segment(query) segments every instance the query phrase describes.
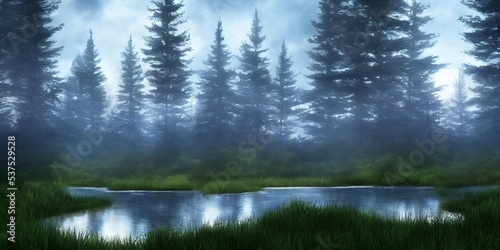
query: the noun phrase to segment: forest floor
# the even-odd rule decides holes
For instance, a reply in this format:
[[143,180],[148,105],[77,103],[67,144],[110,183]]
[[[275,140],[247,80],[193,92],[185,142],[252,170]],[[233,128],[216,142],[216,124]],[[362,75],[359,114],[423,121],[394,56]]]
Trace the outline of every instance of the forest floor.
[[[150,232],[144,238],[122,240],[116,239],[108,240],[93,234],[76,234],[72,232],[61,232],[52,226],[42,225],[40,219],[58,214],[88,209],[102,208],[111,204],[109,199],[94,197],[73,197],[67,194],[57,185],[45,183],[25,183],[19,193],[16,227],[17,233],[16,244],[19,249],[455,249],[500,249],[500,189],[494,189],[480,193],[472,193],[456,200],[449,200],[442,203],[442,208],[451,211],[461,213],[464,219],[450,220],[439,218],[430,221],[424,218],[399,220],[384,218],[372,213],[361,212],[356,209],[332,205],[319,207],[300,201],[295,201],[274,211],[270,211],[257,218],[251,218],[241,223],[227,222],[191,230],[183,231],[165,228]],[[7,216],[2,215],[2,224]]]

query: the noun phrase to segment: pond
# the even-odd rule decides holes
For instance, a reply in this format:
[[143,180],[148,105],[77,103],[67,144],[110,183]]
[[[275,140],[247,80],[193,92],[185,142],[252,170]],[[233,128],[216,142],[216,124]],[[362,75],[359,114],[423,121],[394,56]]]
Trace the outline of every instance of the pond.
[[121,238],[143,236],[146,232],[162,226],[183,229],[195,228],[204,225],[211,225],[221,220],[235,220],[240,221],[253,216],[258,216],[264,212],[284,205],[294,199],[305,200],[317,205],[338,204],[354,207],[364,211],[373,211],[383,216],[401,218],[408,217],[413,218],[423,216],[429,218],[440,215],[449,216],[450,214],[439,209],[440,198],[432,187],[385,187],[358,186],[354,187],[326,187],[265,188],[257,192],[233,194],[204,195],[198,191],[110,191],[104,188],[67,187],[67,191],[73,195],[81,196],[98,195],[109,196],[113,201],[112,206],[99,210],[92,210],[63,215],[47,219],[47,223],[55,224],[63,230],[69,229],[78,232],[94,232],[106,238],[116,237]]

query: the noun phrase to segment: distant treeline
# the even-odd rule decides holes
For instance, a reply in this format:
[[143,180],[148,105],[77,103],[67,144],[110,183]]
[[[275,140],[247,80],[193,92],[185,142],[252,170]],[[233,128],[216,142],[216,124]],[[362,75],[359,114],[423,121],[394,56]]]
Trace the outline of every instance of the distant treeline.
[[[107,152],[125,149],[152,151],[159,160],[176,158],[187,151],[195,158],[202,158],[224,148],[237,148],[247,142],[263,147],[258,140],[272,137],[273,145],[284,149],[293,144],[297,154],[308,152],[308,145],[321,145],[328,150],[311,157],[327,158],[344,157],[370,157],[390,153],[406,154],[416,147],[415,142],[433,138],[437,130],[445,134],[450,148],[462,148],[466,145],[479,145],[497,148],[500,136],[500,43],[498,22],[500,6],[495,0],[467,0],[462,3],[484,15],[478,17],[461,15],[460,20],[470,29],[463,37],[474,45],[469,54],[482,62],[481,66],[465,65],[465,73],[473,77],[477,84],[472,97],[467,96],[467,86],[462,73],[457,79],[451,104],[445,106],[438,98],[439,87],[432,81],[432,75],[445,66],[436,62],[438,58],[425,52],[433,46],[436,35],[424,32],[423,27],[432,19],[423,14],[427,7],[415,1],[395,0],[320,0],[319,15],[311,23],[316,33],[307,40],[311,43],[308,83],[312,85],[311,91],[297,88],[296,73],[284,40],[275,68],[271,68],[263,42],[266,36],[257,11],[254,15],[251,28],[237,55],[231,54],[224,40],[223,24],[219,20],[203,71],[193,71],[186,55],[191,49],[188,31],[179,30],[184,20],[182,2],[171,0],[153,1],[150,11],[151,22],[147,27],[149,33],[145,38],[145,48],[135,49],[131,35],[122,53],[119,89],[116,104],[112,109],[103,85],[106,79],[100,66],[100,59],[91,31],[85,49],[74,58],[69,75],[62,79],[57,77],[58,60],[62,47],[55,47],[54,34],[61,31],[63,25],[54,25],[50,16],[58,9],[58,2],[47,0],[0,1],[0,100],[0,125],[4,132],[17,135],[21,150],[40,156],[29,158],[31,164],[43,164],[62,157],[83,140],[90,140],[85,135],[92,134],[99,143],[87,144],[85,150]],[[198,74],[200,93],[194,96],[191,79],[192,74]],[[238,59],[238,69],[232,69],[230,65],[233,57]],[[149,65],[147,70],[141,69],[141,60]],[[153,88],[150,92],[145,90],[145,81]]]

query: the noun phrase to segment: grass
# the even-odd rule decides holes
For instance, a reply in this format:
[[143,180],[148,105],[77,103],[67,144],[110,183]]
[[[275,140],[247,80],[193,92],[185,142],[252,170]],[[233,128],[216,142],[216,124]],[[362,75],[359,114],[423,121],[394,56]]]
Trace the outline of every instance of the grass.
[[[213,179],[212,175],[180,174],[171,175],[165,170],[150,168],[139,174],[120,175],[120,177],[106,178],[91,171],[87,173],[80,169],[74,169],[53,164],[51,169],[57,172],[63,185],[80,186],[106,187],[112,190],[158,190],[162,191],[175,190],[199,190],[206,194],[251,192],[260,190],[265,187],[299,187],[356,186],[361,185],[384,186],[431,186],[443,188],[440,192],[444,193],[446,188],[451,188],[471,186],[500,185],[500,172],[495,168],[479,168],[475,169],[454,167],[447,168],[439,166],[430,166],[419,169],[409,169],[394,159],[386,156],[374,161],[356,163],[354,167],[349,167],[350,171],[339,169],[335,173],[324,170],[321,175],[319,171],[315,176],[299,177],[263,177],[248,174],[249,168],[238,175],[230,175],[224,172],[218,176],[220,180]],[[210,169],[202,168],[203,173],[212,173]]]
[[389,183],[382,179],[378,179],[371,176],[355,176],[323,177],[280,178],[275,177],[255,178],[235,178],[227,180],[193,180],[187,175],[155,176],[135,177],[103,179],[94,179],[90,178],[68,181],[62,183],[63,185],[78,186],[106,187],[111,190],[156,190],[160,191],[179,190],[199,190],[206,194],[235,193],[258,191],[265,187],[319,187],[342,186],[372,185],[375,186],[389,186],[389,184],[397,186],[435,186],[439,188],[439,192],[444,194],[449,188],[480,185],[498,185],[498,181],[477,181],[457,182],[458,177],[448,180],[443,178],[438,181],[430,181],[426,179],[421,179],[418,174],[414,175],[397,182]]
[[[484,163],[481,168],[473,164],[456,164],[445,167],[438,165],[432,165],[419,168],[414,168],[391,155],[385,155],[373,160],[358,160],[343,166],[338,165],[334,162],[316,163],[303,166],[304,173],[297,175],[302,177],[290,177],[295,175],[284,176],[277,173],[266,175],[266,171],[270,169],[292,170],[295,163],[287,161],[248,166],[243,167],[237,175],[231,175],[226,171],[217,171],[209,167],[194,164],[181,171],[172,172],[166,167],[143,165],[140,170],[123,168],[119,170],[103,166],[83,168],[72,168],[56,162],[45,168],[45,176],[56,176],[64,185],[77,186],[107,187],[112,190],[158,190],[162,191],[175,190],[199,190],[206,194],[251,192],[260,190],[265,187],[297,187],[356,186],[361,185],[384,186],[430,186],[448,188],[471,186],[500,185],[500,172],[497,167],[497,160],[492,160]],[[212,166],[225,165],[227,158],[216,162]],[[446,190],[440,190],[442,194]],[[215,178],[213,172],[217,173]]]
[[[112,201],[108,198],[102,197],[75,197],[70,195],[62,190],[60,185],[37,182],[27,182],[18,187],[16,194],[16,205],[15,209],[16,223],[16,241],[17,249],[51,249],[53,245],[54,239],[58,239],[58,243],[63,242],[69,238],[63,235],[70,235],[66,233],[61,233],[56,229],[52,227],[46,227],[40,223],[41,219],[56,215],[74,212],[89,209],[98,209],[111,205]],[[5,225],[8,220],[6,211],[0,217],[1,223]],[[6,245],[7,238],[0,238],[1,245]],[[7,207],[7,201],[2,199],[2,207]],[[2,198],[5,195],[2,190]],[[63,247],[55,248],[56,249],[63,249]],[[89,235],[82,238],[89,238]],[[71,237],[76,238],[73,234]],[[9,246],[12,246],[9,241]]]
[[265,178],[254,178],[238,179],[223,181],[202,181],[190,180],[189,175],[174,175],[170,176],[140,177],[116,178],[112,178],[107,180],[93,179],[88,179],[67,181],[63,183],[64,185],[77,186],[89,186],[106,187],[111,190],[156,190],[160,191],[177,190],[200,190],[205,194],[228,193],[235,193],[256,191],[260,190],[264,187],[286,187],[309,186],[337,186],[343,183],[331,178],[275,178],[271,177]]
[[237,249],[500,249],[500,191],[496,189],[480,193],[471,193],[462,198],[443,203],[443,207],[451,211],[462,213],[466,219],[459,221],[435,219],[430,221],[423,218],[399,220],[383,218],[373,213],[360,212],[356,209],[332,205],[319,207],[300,201],[295,201],[276,210],[270,211],[257,218],[251,218],[241,223],[229,222],[218,222],[214,227],[206,226],[201,228],[184,231],[164,228],[150,232],[143,239],[106,240],[94,234],[78,234],[70,232],[60,232],[52,226],[45,227],[39,222],[40,218],[60,213],[109,205],[110,200],[94,197],[88,198],[72,197],[63,193],[58,186],[40,183],[31,183],[24,186],[19,192],[19,208],[17,232],[17,249]]
[[[471,224],[471,227],[479,228],[480,227],[489,227],[500,228],[500,188],[496,188],[479,193],[467,193],[463,198],[446,201],[441,205],[443,209],[453,212],[459,213],[463,215],[467,218],[467,222]],[[487,221],[487,224],[481,224]]]
[[73,212],[88,209],[93,209],[102,208],[111,205],[112,201],[108,198],[104,197],[75,197],[61,190],[61,186],[59,185],[36,182],[27,182],[20,188],[19,193],[18,203],[25,206],[20,206],[20,211],[21,215],[36,218],[34,219],[49,217],[49,216]]
[[175,176],[157,177],[146,177],[140,178],[136,177],[119,179],[110,179],[107,187],[111,190],[191,190],[195,189],[195,185],[188,180],[187,176],[183,175],[173,175]]

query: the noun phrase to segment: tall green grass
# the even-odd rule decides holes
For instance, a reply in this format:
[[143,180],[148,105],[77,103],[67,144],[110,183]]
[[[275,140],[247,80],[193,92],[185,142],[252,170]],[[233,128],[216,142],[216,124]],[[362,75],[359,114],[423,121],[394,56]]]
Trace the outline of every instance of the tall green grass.
[[466,224],[471,228],[488,230],[494,228],[500,231],[500,188],[496,188],[480,193],[467,193],[464,197],[447,201],[442,203],[442,208],[446,210],[464,215]]
[[53,184],[49,184],[37,182],[28,182],[19,188],[17,200],[19,207],[17,212],[24,216],[36,218],[43,218],[55,215],[88,209],[101,208],[111,205],[111,199],[104,197],[75,197],[63,191],[61,186]]
[[[37,182],[27,182],[19,186],[16,195],[16,241],[15,245],[1,237],[2,245],[13,246],[17,246],[17,249],[52,249],[56,245],[68,239],[68,237],[63,237],[66,233],[62,233],[50,226],[44,226],[41,222],[42,219],[52,216],[67,213],[90,209],[96,209],[105,207],[111,205],[112,201],[108,198],[104,197],[74,197],[63,191],[60,185]],[[6,212],[1,215],[2,224],[7,224]],[[65,249],[62,246],[53,249]],[[6,205],[2,198],[2,206]],[[84,238],[90,239],[87,235]],[[65,245],[66,248],[71,245]]]
[[195,189],[195,184],[190,182],[186,175],[173,175],[175,176],[157,177],[143,177],[141,178],[137,177],[117,179],[110,179],[107,187],[111,190],[191,190]]

